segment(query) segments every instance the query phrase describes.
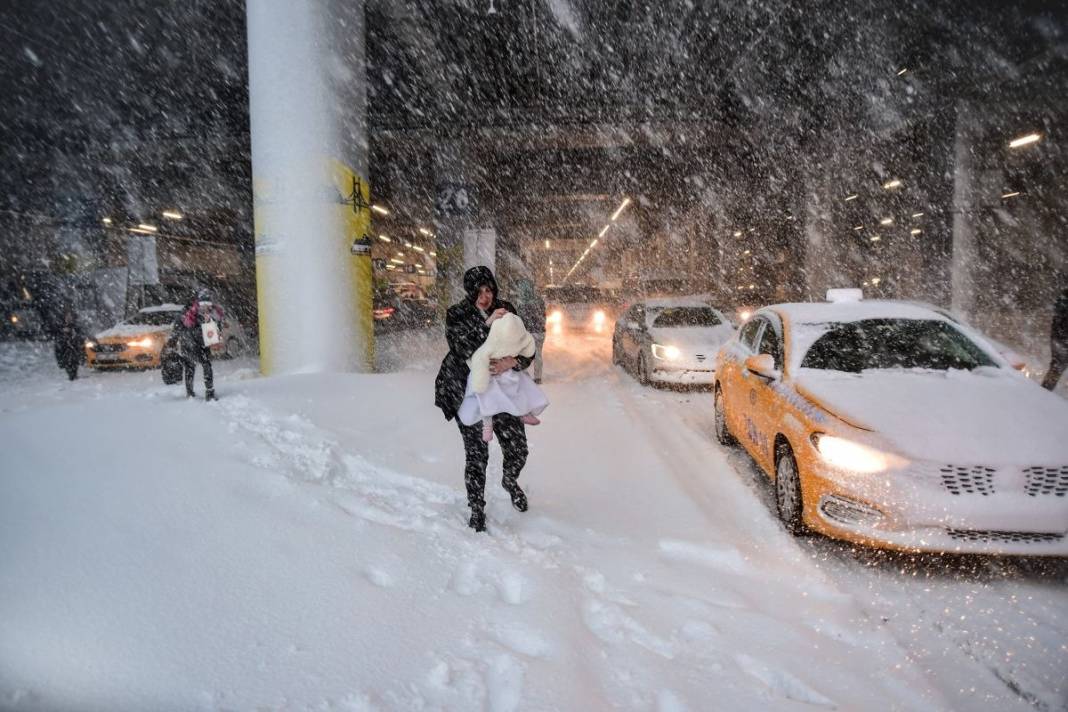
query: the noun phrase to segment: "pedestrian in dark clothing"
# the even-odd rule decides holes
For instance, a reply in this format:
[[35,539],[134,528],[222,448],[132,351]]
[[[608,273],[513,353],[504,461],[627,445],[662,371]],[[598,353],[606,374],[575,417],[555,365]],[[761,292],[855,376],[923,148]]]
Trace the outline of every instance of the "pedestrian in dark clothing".
[[1043,387],[1049,390],[1053,390],[1068,366],[1068,287],[1062,291],[1055,304],[1051,330],[1051,363],[1043,382]]
[[58,366],[66,371],[70,381],[76,380],[79,366],[83,360],[86,337],[79,324],[74,310],[68,307],[64,311],[60,321],[53,327],[55,356]]
[[[477,531],[485,531],[484,497],[486,470],[488,459],[488,443],[483,440],[481,423],[465,427],[456,416],[465,394],[469,373],[467,362],[489,335],[488,318],[499,310],[516,313],[514,305],[499,298],[497,281],[486,266],[469,269],[464,276],[465,299],[449,307],[446,317],[446,335],[449,351],[443,360],[435,384],[435,405],[441,409],[447,420],[456,419],[465,448],[465,482],[471,514],[469,525]],[[528,455],[525,427],[518,417],[504,413],[493,416],[493,430],[501,446],[504,458],[502,486],[509,493],[513,506],[520,511],[527,511],[527,500],[517,481]],[[512,368],[522,370],[528,368],[532,359],[520,356],[492,360],[491,373],[498,374]]]
[[194,384],[196,365],[201,363],[206,391],[205,400],[216,400],[213,384],[213,374],[210,349],[205,343],[202,325],[214,319],[217,327],[221,329],[223,316],[222,308],[209,302],[210,295],[203,290],[194,295],[187,303],[185,308],[176,318],[171,335],[166,343],[164,350],[178,348],[183,364],[185,385],[187,397],[195,397]]
[[516,305],[518,309],[518,314],[524,323],[528,332],[534,337],[536,349],[536,355],[528,373],[535,383],[542,383],[543,357],[542,353],[546,331],[546,310],[545,303],[537,293],[534,284],[530,279],[522,278],[516,282]]

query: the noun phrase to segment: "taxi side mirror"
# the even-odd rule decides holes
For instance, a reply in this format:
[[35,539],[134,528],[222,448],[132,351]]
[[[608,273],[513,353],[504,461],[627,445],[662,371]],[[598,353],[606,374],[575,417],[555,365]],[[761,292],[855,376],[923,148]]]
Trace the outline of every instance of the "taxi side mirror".
[[777,380],[781,377],[781,373],[775,368],[774,358],[769,354],[760,354],[747,357],[745,361],[745,368],[750,372],[762,378],[769,380]]

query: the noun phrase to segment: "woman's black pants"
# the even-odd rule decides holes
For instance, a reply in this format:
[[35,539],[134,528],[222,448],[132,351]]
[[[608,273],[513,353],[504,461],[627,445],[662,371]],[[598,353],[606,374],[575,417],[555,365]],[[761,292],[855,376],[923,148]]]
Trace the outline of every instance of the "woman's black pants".
[[[456,421],[463,439],[466,460],[465,467],[465,482],[469,507],[483,509],[485,505],[484,495],[489,446],[482,439],[482,421],[470,426],[463,425],[457,416]],[[511,484],[515,484],[525,464],[528,454],[527,442],[524,425],[517,417],[507,414],[499,414],[493,417],[493,429],[503,451],[503,477],[502,484],[507,490]]]

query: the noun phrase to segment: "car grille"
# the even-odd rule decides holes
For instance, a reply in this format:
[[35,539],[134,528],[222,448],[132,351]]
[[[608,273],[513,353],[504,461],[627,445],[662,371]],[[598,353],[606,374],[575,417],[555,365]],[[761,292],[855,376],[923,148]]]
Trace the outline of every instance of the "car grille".
[[971,466],[945,465],[939,468],[942,483],[946,490],[954,495],[971,494],[990,495],[995,492],[994,481],[995,468],[981,466]]
[[1065,538],[1065,534],[1055,533],[1043,533],[981,530],[946,529],[947,534],[955,540],[960,541],[988,543],[1029,543],[1034,544],[1059,542]]
[[1054,467],[1033,466],[1024,469],[1025,479],[1025,490],[1030,496],[1047,495],[1052,494],[1059,497],[1068,496],[1068,466]]
[[120,343],[97,343],[93,350],[98,353],[119,353],[126,350],[126,344]]

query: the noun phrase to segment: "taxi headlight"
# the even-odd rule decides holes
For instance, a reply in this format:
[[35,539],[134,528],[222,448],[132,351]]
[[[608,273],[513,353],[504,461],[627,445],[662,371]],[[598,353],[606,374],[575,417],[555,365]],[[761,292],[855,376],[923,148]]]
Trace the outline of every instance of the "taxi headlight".
[[670,345],[662,345],[653,343],[652,348],[652,352],[654,357],[661,360],[673,361],[679,359],[681,355],[680,351],[676,346]]
[[811,440],[824,461],[834,467],[843,470],[866,474],[878,473],[905,464],[902,458],[844,438],[818,433],[811,435]]
[[145,337],[139,340],[131,341],[127,342],[127,345],[132,347],[149,348],[153,346],[155,342],[151,337]]

